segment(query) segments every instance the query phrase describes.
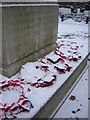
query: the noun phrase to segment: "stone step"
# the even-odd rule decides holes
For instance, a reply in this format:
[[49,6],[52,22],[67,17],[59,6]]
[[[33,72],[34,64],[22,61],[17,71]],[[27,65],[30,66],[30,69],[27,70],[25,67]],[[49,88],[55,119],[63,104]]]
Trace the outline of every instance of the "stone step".
[[72,86],[73,84],[74,86],[74,84],[77,80],[77,79],[81,74],[87,65],[88,58],[89,54],[82,60],[82,61],[74,71],[69,77],[62,85],[50,99],[49,101],[48,99],[48,101],[37,113],[32,119],[37,118],[49,118],[54,111],[58,106],[68,92]]
[[[77,79],[75,83],[72,86],[64,98],[55,110],[50,117],[50,120],[53,120],[55,118],[82,118],[80,117],[84,118],[82,117],[87,118],[88,116],[88,98],[87,100],[88,96],[88,80],[89,80],[88,76],[89,64],[87,64],[87,65],[84,69],[83,71]],[[71,112],[73,111],[77,112],[75,113]],[[85,107],[84,108],[82,107],[81,106],[81,105]],[[79,109],[80,109],[80,111],[76,111]],[[75,99],[74,101],[74,97],[75,95]],[[73,96],[73,98],[70,97]],[[80,107],[79,105],[80,103]]]

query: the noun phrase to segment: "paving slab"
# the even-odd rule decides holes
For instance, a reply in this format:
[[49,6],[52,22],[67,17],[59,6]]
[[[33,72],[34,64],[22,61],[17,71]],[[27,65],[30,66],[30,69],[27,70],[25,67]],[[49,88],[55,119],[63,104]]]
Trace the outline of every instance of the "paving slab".
[[[89,67],[85,72],[84,74],[74,89],[70,94],[67,99],[62,106],[57,112],[54,117],[55,118],[88,118],[88,69],[90,69]],[[72,99],[69,98],[73,97],[72,98]]]

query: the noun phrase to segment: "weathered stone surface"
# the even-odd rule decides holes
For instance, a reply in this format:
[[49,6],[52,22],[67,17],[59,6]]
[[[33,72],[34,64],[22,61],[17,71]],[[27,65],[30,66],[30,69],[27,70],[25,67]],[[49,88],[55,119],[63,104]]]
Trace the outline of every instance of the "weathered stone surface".
[[[57,36],[58,18],[58,5],[56,4],[28,4],[30,5],[24,4],[26,5],[16,5],[6,6],[6,5],[2,7],[2,46],[2,50],[3,54],[2,59],[3,68],[7,69],[6,70],[6,73],[4,70],[3,74],[5,74],[8,76],[10,76],[14,74],[18,71],[22,64],[26,63],[26,62],[35,60],[50,52],[55,48],[53,47],[50,50],[49,45],[53,46],[51,45],[56,41]],[[43,49],[43,53],[42,51]],[[10,71],[9,69],[10,67]]]
[[2,8],[0,8],[0,74],[2,74],[1,67],[2,69]]
[[38,2],[46,2],[44,3],[48,2],[52,2],[50,3],[55,2],[57,2],[57,0],[1,0],[2,3],[10,3],[8,2],[13,3],[18,3],[22,2],[20,3],[25,2],[23,3],[27,2],[25,3],[30,2],[34,3],[35,1],[35,3]]

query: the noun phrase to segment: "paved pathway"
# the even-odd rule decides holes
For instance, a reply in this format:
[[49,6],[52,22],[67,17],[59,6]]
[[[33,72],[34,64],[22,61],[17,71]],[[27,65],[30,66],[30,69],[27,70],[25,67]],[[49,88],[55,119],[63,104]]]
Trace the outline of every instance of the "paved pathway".
[[75,118],[73,119],[77,120],[79,119],[80,120],[80,118],[84,118],[84,120],[87,120],[89,116],[90,119],[90,113],[88,116],[88,110],[90,111],[88,108],[89,107],[90,109],[90,91],[88,94],[88,84],[90,80],[89,78],[90,78],[88,73],[90,73],[90,62],[87,64],[89,64],[89,68],[87,68],[80,80],[70,94],[62,106],[58,109],[56,113],[55,113],[53,118],[60,118],[62,119],[63,117],[63,120],[65,119],[66,120],[71,120],[71,118]]

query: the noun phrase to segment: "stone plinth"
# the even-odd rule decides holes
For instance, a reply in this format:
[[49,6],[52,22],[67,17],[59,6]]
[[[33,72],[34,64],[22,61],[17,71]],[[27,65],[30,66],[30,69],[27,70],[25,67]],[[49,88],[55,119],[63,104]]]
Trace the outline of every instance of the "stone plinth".
[[1,8],[2,6],[2,64],[0,60],[0,64],[1,64],[3,69],[2,74],[8,77],[9,77],[19,71],[20,67],[25,63],[29,61],[34,61],[41,57],[42,57],[50,52],[54,49],[55,43],[57,37],[58,23],[58,13],[59,11],[58,4],[53,3],[55,4],[7,4],[0,6]]

